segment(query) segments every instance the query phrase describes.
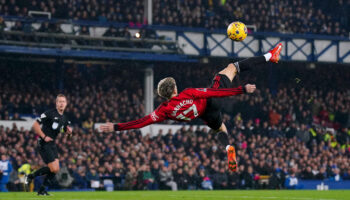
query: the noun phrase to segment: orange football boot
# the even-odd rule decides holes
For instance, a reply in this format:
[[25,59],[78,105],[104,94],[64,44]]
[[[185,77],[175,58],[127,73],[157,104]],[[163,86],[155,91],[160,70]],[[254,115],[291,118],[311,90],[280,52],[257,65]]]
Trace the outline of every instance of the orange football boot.
[[282,43],[279,43],[276,47],[269,51],[272,55],[269,61],[274,63],[278,63],[279,59],[279,56],[282,49],[282,45],[283,47]]
[[235,149],[234,147],[230,145],[227,151],[228,165],[229,170],[234,171],[232,172],[236,172],[237,170],[237,165],[236,156]]

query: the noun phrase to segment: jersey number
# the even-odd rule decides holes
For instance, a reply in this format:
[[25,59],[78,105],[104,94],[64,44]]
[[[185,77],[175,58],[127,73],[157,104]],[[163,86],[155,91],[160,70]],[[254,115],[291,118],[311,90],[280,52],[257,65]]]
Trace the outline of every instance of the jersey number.
[[193,111],[194,115],[195,118],[196,116],[197,118],[198,114],[197,108],[195,104],[194,104],[186,110],[181,114],[180,114],[175,118],[188,121],[192,121],[190,120],[192,119],[184,116],[186,115],[191,111]]

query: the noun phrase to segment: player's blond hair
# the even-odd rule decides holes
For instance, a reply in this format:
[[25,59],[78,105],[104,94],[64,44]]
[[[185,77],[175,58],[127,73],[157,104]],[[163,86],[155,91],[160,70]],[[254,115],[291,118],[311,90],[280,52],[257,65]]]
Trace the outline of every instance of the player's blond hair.
[[157,92],[159,96],[169,99],[170,99],[175,89],[176,85],[175,79],[171,77],[167,77],[159,81],[157,88]]

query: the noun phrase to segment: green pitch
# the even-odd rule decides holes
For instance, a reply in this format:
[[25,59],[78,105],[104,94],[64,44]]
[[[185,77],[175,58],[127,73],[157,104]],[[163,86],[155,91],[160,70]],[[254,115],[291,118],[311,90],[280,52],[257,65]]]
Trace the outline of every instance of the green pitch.
[[51,192],[52,196],[45,197],[41,197],[36,196],[36,193],[0,193],[0,200],[39,200],[43,199],[54,200],[231,200],[229,199],[236,200],[350,200],[350,190],[317,191],[309,191],[311,190],[303,191],[297,190],[291,191],[281,190],[283,191],[273,190],[275,191],[267,190],[254,191],[246,190],[234,190],[232,191],[179,191],[175,192],[169,191],[128,191],[106,192]]

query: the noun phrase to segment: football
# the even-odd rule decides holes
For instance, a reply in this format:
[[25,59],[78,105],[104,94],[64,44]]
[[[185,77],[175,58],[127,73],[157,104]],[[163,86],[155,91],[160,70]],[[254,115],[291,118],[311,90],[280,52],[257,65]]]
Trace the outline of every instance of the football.
[[233,22],[228,26],[227,30],[227,34],[229,38],[235,41],[243,41],[247,36],[247,28],[245,24],[237,21],[238,22]]

